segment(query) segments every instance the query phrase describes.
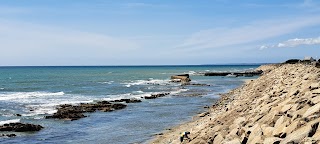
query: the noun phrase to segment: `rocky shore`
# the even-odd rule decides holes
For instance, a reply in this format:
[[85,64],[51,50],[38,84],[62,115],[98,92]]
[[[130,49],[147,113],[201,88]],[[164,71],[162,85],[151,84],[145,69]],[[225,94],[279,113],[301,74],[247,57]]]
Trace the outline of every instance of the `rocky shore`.
[[[0,132],[32,132],[39,131],[44,128],[40,125],[29,124],[19,123],[8,123],[10,124],[5,124],[1,126],[0,127]],[[14,137],[17,135],[13,133],[14,134],[1,134],[0,137]]]
[[[127,105],[123,103],[136,103],[143,102],[139,99],[118,99],[120,100],[106,101],[101,101],[94,103],[83,103],[76,105],[65,104],[57,106],[57,112],[52,115],[48,116],[45,116],[46,119],[56,119],[71,120],[71,121],[86,117],[87,116],[83,114],[86,113],[90,113],[98,111],[105,112],[109,112],[126,108],[128,106]],[[163,97],[170,94],[171,93],[159,93],[157,94],[152,94],[149,96],[142,97],[140,98],[149,99],[154,99],[158,98]]]
[[155,139],[149,143],[180,143],[179,138],[181,132],[187,131],[191,132],[189,139],[185,139],[183,143],[206,144],[204,143],[215,144],[226,143],[230,144],[272,143],[320,143],[320,130],[319,126],[320,118],[320,69],[313,65],[299,64],[277,64],[273,65],[263,65],[256,70],[263,70],[262,76],[255,80],[248,81],[244,85],[225,94],[221,95],[221,99],[216,103],[206,112],[194,117],[191,122],[177,126],[166,131],[161,135],[157,135]]

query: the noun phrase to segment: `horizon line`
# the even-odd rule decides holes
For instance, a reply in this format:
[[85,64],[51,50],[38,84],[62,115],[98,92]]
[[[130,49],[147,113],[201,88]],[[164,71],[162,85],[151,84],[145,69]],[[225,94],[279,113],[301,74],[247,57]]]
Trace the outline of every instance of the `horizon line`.
[[14,65],[0,66],[1,67],[122,67],[139,66],[214,66],[231,65],[258,65],[271,64],[275,64],[273,63],[219,63],[215,64],[170,64],[148,65],[149,64],[143,65],[144,64],[140,65]]

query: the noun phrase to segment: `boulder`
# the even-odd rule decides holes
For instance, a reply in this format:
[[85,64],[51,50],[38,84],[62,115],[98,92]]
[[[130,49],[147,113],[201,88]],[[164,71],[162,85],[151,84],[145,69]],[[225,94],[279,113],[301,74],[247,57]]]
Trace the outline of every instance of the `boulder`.
[[316,62],[315,66],[316,68],[320,68],[320,63],[318,62]]
[[270,144],[279,143],[282,139],[281,138],[273,137],[267,137],[269,138],[265,138],[263,142],[265,144]]
[[224,139],[222,135],[220,134],[218,134],[214,139],[213,144],[217,144],[221,143]]
[[316,119],[318,120],[315,120],[300,128],[290,134],[286,136],[287,137],[280,142],[284,144],[291,143],[297,143],[301,142],[304,138],[309,137],[310,137],[314,136],[318,128],[319,122],[320,119]]
[[183,83],[188,82],[192,81],[191,80],[189,77],[189,74],[180,74],[182,75],[177,75],[171,76],[171,81],[172,79],[174,83],[175,82],[179,80],[181,81],[179,82],[185,82]]
[[320,111],[320,103],[317,104],[309,108],[303,115],[303,117],[307,117],[315,113]]

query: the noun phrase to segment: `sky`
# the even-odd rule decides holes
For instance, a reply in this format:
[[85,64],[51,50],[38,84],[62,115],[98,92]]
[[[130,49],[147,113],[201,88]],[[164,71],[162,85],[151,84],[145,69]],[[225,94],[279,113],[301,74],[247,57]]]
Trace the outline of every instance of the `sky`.
[[320,0],[208,0],[178,0],[174,1],[170,0],[0,0],[0,66],[55,66],[78,65],[188,65],[242,63],[271,63],[282,62],[288,59],[295,58],[303,59],[306,55],[316,58],[320,58]]

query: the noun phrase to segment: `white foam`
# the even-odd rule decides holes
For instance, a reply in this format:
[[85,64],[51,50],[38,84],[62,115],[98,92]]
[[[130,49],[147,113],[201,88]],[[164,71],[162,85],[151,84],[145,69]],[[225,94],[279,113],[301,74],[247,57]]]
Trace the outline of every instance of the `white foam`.
[[108,81],[104,82],[99,82],[97,83],[104,84],[111,84],[115,81]]
[[2,125],[12,123],[16,123],[20,122],[20,119],[14,119],[10,120],[0,121],[0,125]]
[[193,75],[197,74],[196,73],[195,71],[189,71],[188,74]]
[[[65,101],[58,100],[56,101],[50,101],[50,103],[41,104],[33,105],[28,105],[26,106],[28,109],[25,114],[22,114],[22,116],[33,116],[47,114],[53,114],[57,112],[56,107],[56,106],[66,104],[72,104],[89,103],[95,101],[93,100],[88,100],[78,101],[70,99],[71,100]],[[32,111],[29,110],[33,109],[32,110]]]
[[0,88],[0,90],[4,90],[4,88]]
[[8,93],[0,93],[0,100],[4,101],[11,100],[21,99],[36,98],[40,97],[55,96],[60,96],[64,95],[64,92],[58,92],[54,93],[46,92],[10,92]]
[[[108,95],[107,97],[102,99],[103,100],[109,101],[123,99],[133,99],[131,98],[137,99],[141,99],[146,96],[150,96],[152,94],[158,94],[167,92],[169,91],[155,92],[147,92],[137,91],[132,92],[134,93],[129,93],[114,95]],[[180,89],[175,89],[170,91],[170,94],[177,94],[183,92],[188,91],[188,89],[182,89],[178,88]],[[139,92],[138,94],[133,92]]]
[[190,90],[188,89],[177,89],[179,90],[172,91],[171,94],[176,94]]
[[132,98],[137,99],[141,99],[141,97],[147,96],[153,94],[150,92],[145,93],[137,94],[129,93],[114,95],[109,95],[105,98],[101,99],[104,100],[110,101],[114,100],[125,99],[130,99]]
[[147,80],[140,80],[132,81],[129,83],[121,83],[123,84],[127,87],[130,87],[134,85],[172,85],[172,82],[171,84],[169,79],[163,80],[150,78]]

